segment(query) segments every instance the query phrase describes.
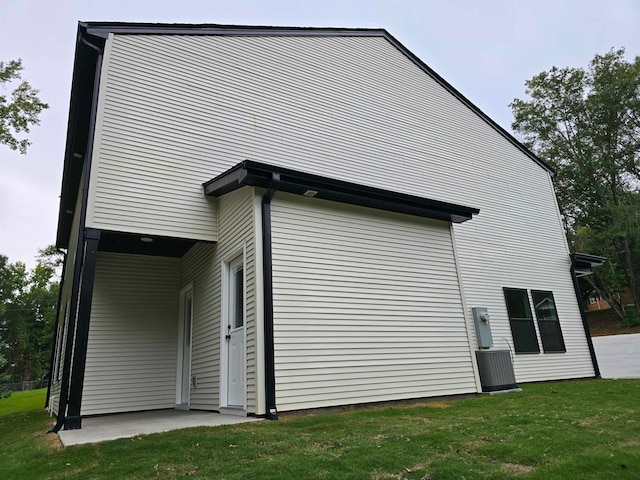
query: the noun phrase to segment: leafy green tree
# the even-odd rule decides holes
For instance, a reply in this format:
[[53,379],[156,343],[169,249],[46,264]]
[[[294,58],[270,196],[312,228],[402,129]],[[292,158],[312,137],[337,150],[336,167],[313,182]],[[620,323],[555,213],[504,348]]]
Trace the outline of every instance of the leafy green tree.
[[604,298],[619,297],[621,288],[628,287],[634,299],[636,317],[640,317],[640,216],[638,190],[640,186],[640,56],[631,61],[624,60],[624,48],[593,57],[588,68],[553,68],[547,72],[542,72],[526,82],[527,100],[515,99],[510,105],[514,115],[513,129],[535,153],[554,167],[557,173],[555,181],[559,204],[573,248],[588,246],[587,253],[606,255],[618,271],[614,274],[602,268],[593,278],[593,288],[597,285]]
[[19,139],[15,135],[22,132],[30,133],[30,125],[36,125],[40,123],[39,116],[42,111],[48,108],[48,104],[42,102],[38,97],[39,91],[31,87],[27,81],[20,81],[23,68],[21,59],[5,62],[0,62],[0,87],[15,82],[19,82],[12,92],[10,98],[3,94],[3,90],[0,90],[0,144],[4,144],[13,150],[19,150],[22,155],[26,153],[28,147],[31,143],[27,138]]
[[18,382],[40,378],[47,372],[54,327],[58,292],[58,286],[55,270],[58,255],[45,251],[38,263],[30,272],[22,262],[9,263],[7,257],[0,255],[0,353],[7,361],[0,373],[8,376],[11,381]]

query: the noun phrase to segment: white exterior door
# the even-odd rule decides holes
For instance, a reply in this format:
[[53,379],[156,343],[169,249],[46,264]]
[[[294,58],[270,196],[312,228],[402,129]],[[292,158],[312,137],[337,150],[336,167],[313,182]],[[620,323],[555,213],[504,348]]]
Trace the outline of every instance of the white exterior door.
[[192,324],[193,322],[193,291],[192,287],[187,287],[181,291],[181,311],[179,333],[177,380],[176,385],[176,405],[183,407],[188,407],[190,398],[190,379],[191,357]]
[[244,288],[244,274],[243,257],[241,256],[230,262],[228,267],[227,302],[227,322],[226,326],[227,356],[227,406],[234,407],[244,407],[245,391],[244,365],[245,361],[245,336],[244,305],[245,301]]

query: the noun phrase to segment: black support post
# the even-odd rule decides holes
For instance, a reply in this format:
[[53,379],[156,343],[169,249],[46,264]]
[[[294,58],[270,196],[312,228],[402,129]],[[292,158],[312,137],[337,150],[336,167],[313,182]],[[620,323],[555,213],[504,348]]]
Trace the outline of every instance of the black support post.
[[73,362],[68,402],[68,410],[64,425],[64,429],[81,429],[81,417],[80,413],[84,379],[89,329],[94,282],[96,266],[96,259],[100,234],[100,230],[87,229],[85,235],[85,251],[80,288],[80,295],[77,318],[77,324],[74,347]]

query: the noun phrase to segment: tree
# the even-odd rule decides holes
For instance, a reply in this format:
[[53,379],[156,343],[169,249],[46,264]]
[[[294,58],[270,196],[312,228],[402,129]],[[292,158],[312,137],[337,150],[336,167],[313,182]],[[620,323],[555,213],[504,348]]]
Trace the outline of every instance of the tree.
[[[18,139],[15,135],[22,132],[30,133],[30,125],[36,125],[40,123],[39,116],[41,112],[49,106],[38,98],[39,91],[32,88],[27,81],[21,81],[12,92],[10,100],[0,89],[0,143],[8,146],[13,150],[19,150],[21,154],[25,154],[31,142],[27,139]],[[0,62],[0,87],[4,87],[4,84],[20,81],[23,68],[21,59],[6,62]]]
[[636,317],[640,317],[640,204],[638,190],[640,186],[640,56],[629,62],[624,59],[624,49],[612,50],[603,55],[595,55],[588,68],[553,68],[547,72],[542,72],[526,82],[527,100],[515,99],[510,105],[514,115],[513,130],[522,136],[524,143],[557,171],[555,182],[560,208],[573,249],[588,247],[588,253],[599,254],[608,257],[617,271],[602,269],[589,279],[591,287],[601,292],[606,299],[621,295],[621,288],[628,287],[634,300]]
[[0,255],[0,356],[7,360],[0,372],[0,376],[7,375],[10,381],[17,382],[41,378],[48,370],[55,319],[58,291],[58,286],[55,270],[59,255],[55,250],[49,248],[40,251],[39,263],[29,272],[23,262],[9,263],[6,256]]

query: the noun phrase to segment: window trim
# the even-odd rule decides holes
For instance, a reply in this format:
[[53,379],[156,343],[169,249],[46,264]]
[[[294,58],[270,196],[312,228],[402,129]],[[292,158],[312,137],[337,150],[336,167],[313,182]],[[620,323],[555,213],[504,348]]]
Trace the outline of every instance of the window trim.
[[[538,335],[536,329],[528,290],[520,288],[503,287],[503,294],[511,331],[515,354],[540,354],[540,344],[538,340]],[[519,349],[513,327],[513,322],[529,322],[532,337],[535,343],[536,350],[525,350]],[[530,318],[524,318],[512,316],[509,306],[509,302],[507,298],[507,292],[519,292],[524,293],[529,309]]]

